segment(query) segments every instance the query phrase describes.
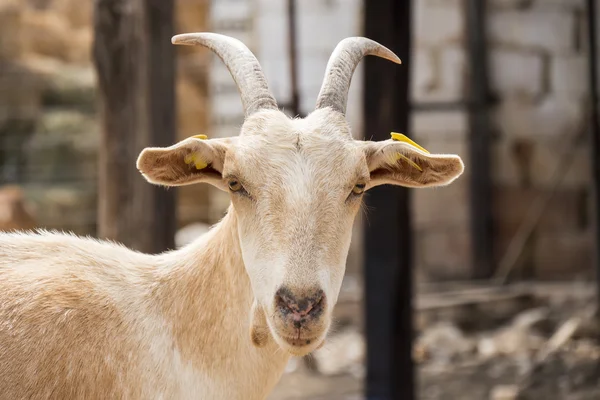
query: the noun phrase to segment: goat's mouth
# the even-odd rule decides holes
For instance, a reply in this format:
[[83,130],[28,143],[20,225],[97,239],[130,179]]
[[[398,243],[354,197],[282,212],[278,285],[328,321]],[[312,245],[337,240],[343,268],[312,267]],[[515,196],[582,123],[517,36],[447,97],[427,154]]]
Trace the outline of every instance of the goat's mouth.
[[292,337],[280,336],[283,341],[284,341],[290,346],[297,348],[301,348],[313,345],[316,343],[319,338],[317,337],[308,338],[302,337]]
[[280,343],[281,348],[289,353],[294,356],[300,357],[308,354],[317,348],[324,339],[318,337],[308,338],[293,338],[291,337],[279,336],[279,340],[284,343]]
[[295,356],[302,356],[306,355],[319,347],[321,343],[325,340],[325,332],[316,336],[312,334],[310,335],[302,334],[290,335],[287,331],[286,333],[272,332],[273,336],[281,348],[286,351]]
[[273,339],[281,349],[295,356],[303,356],[318,348],[324,341],[330,326],[330,317],[328,313],[323,312],[316,317],[311,315],[296,317],[295,315],[287,314],[275,311],[270,313],[271,317],[267,319],[269,330]]

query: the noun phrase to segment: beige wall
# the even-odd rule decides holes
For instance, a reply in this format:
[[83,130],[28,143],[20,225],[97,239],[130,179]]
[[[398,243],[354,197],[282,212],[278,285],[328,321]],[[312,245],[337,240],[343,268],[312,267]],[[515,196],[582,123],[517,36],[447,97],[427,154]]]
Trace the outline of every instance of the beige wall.
[[[492,167],[494,199],[496,258],[500,258],[535,198],[548,192],[551,186],[551,175],[558,162],[558,154],[585,125],[584,109],[587,92],[585,13],[583,0],[489,0],[487,25],[491,89],[498,102],[490,111],[493,128]],[[466,114],[460,111],[415,113],[412,124],[414,135],[430,151],[458,153],[466,159],[466,175],[448,188],[414,192],[413,203],[418,267],[424,279],[448,278],[461,279],[469,276],[470,238],[468,230],[468,183],[469,163],[465,139],[468,131]],[[590,170],[588,149],[585,143],[576,148],[574,162],[567,169],[565,178],[525,251],[524,265],[540,278],[576,277],[590,272],[592,251],[590,229]],[[465,51],[465,2],[461,0],[415,0],[412,95],[415,102],[466,100],[469,71]]]

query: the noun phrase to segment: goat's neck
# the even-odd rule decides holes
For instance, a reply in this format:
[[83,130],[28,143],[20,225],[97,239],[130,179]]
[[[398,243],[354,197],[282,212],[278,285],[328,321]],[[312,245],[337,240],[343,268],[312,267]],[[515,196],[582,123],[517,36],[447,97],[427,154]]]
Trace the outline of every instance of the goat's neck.
[[[244,267],[238,235],[235,211],[231,207],[226,217],[209,232],[184,248],[165,255],[165,269],[159,280],[160,302],[162,306],[162,312],[171,328],[175,343],[183,358],[189,360],[197,369],[205,371],[227,371],[232,372],[242,364],[242,360],[249,360],[252,371],[242,371],[256,378],[276,382],[282,372],[289,357],[271,341],[267,347],[259,349],[252,346],[249,330],[250,314],[253,297],[249,278]],[[264,374],[260,376],[262,366]]]

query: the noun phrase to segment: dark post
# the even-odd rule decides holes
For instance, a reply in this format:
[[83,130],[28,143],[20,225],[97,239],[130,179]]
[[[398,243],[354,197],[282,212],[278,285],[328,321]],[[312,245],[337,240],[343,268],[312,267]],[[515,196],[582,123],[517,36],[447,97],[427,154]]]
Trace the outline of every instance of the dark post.
[[598,308],[597,313],[598,318],[600,318],[600,211],[598,205],[600,198],[600,132],[598,110],[599,103],[598,94],[598,78],[597,49],[596,0],[587,0],[587,14],[589,46],[589,63],[590,117],[590,137],[592,165],[593,171],[592,171],[594,194],[596,207],[595,214],[595,249],[596,253],[595,262],[597,290],[596,292]]
[[287,0],[288,30],[288,39],[290,71],[291,93],[291,101],[290,105],[291,111],[294,116],[300,116],[299,94],[297,72],[297,57],[296,12],[296,0]]
[[469,156],[470,200],[472,249],[473,277],[481,279],[492,277],[493,272],[493,241],[491,199],[490,154],[490,130],[488,108],[490,96],[488,86],[486,43],[485,12],[486,0],[468,0],[467,15],[467,32],[470,68],[469,125]]
[[[150,146],[170,146],[176,142],[176,120],[175,73],[176,57],[175,47],[171,42],[171,38],[175,33],[174,0],[146,0],[146,29],[149,39],[149,78],[147,82],[149,86],[149,115],[151,138]],[[176,193],[174,189],[167,190],[151,185],[153,191],[154,207],[139,215],[140,219],[147,218],[149,213],[154,216],[151,220],[155,232],[153,232],[154,251],[158,252],[174,248],[175,233],[177,228],[176,205]]]
[[[410,400],[415,398],[412,346],[413,331],[412,320],[412,249],[409,195],[408,189],[383,185],[370,191],[366,199],[369,207],[373,209],[365,226],[365,262],[367,361],[366,394],[368,399],[397,399]],[[395,51],[404,63],[400,66],[374,57],[367,57],[365,61],[364,124],[373,140],[389,139],[391,130],[408,134],[409,120],[409,90],[411,11],[411,1],[380,0],[365,2],[365,35]]]
[[174,52],[170,40],[173,33],[173,0],[96,0],[94,14],[94,31],[95,35],[93,53],[99,81],[99,88],[102,111],[102,136],[99,165],[99,236],[116,240],[136,249],[147,252],[158,252],[174,247],[175,216],[173,191],[156,188],[145,181],[137,170],[135,164],[138,155],[144,147],[173,144],[175,137],[174,80]]

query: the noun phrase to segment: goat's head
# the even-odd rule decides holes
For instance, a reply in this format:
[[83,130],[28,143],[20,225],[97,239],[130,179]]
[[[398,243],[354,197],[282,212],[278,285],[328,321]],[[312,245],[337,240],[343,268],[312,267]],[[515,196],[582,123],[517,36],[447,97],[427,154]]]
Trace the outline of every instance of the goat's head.
[[456,155],[433,155],[401,136],[381,142],[354,140],[344,114],[351,77],[358,62],[366,55],[375,55],[400,63],[399,58],[386,48],[366,38],[349,38],[341,41],[330,58],[315,111],[303,119],[290,119],[278,109],[258,62],[248,48],[235,39],[211,33],[175,35],[173,42],[179,44],[199,44],[212,49],[226,64],[239,88],[246,117],[239,136],[207,140],[203,137],[192,137],[168,148],[146,148],[137,161],[138,168],[151,183],[169,186],[206,182],[230,193],[232,204],[230,211],[236,214],[238,234],[243,258],[255,298],[252,313],[252,340],[259,346],[271,335],[283,349],[297,355],[307,354],[322,342],[329,327],[332,309],[337,300],[344,273],[354,219],[360,207],[363,193],[376,185],[389,184],[411,187],[427,187],[447,185],[463,172],[462,160]]

